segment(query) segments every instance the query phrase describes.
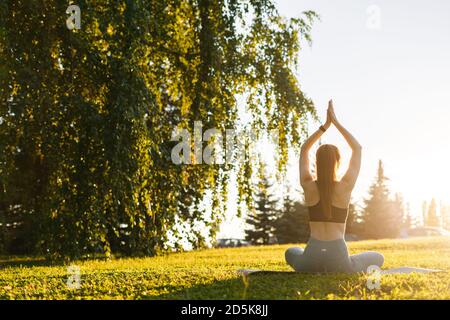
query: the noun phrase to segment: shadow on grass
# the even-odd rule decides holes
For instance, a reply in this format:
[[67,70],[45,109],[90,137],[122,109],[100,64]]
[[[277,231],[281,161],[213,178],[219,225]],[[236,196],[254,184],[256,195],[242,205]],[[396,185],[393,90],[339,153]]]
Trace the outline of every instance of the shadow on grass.
[[19,257],[0,257],[0,269],[11,267],[19,267],[30,268],[40,266],[56,266],[65,264],[61,261],[57,262],[53,261],[49,261],[43,258],[39,257],[32,257],[34,258],[29,257],[25,258]]
[[[71,264],[70,260],[56,259],[52,260],[37,256],[36,257],[30,256],[23,257],[21,256],[10,256],[6,257],[4,256],[0,256],[0,270],[2,269],[12,267],[10,268],[19,267],[25,268],[40,267],[52,267],[65,266]],[[89,259],[80,259],[76,261],[93,260],[107,260],[104,258],[91,258]]]
[[168,299],[218,299],[222,300],[235,299],[268,299],[272,300],[285,299],[324,299],[336,297],[357,297],[366,280],[359,275],[355,274],[351,275],[347,274],[311,274],[283,271],[265,271],[243,276],[239,276],[235,278],[226,280],[217,280],[207,284],[200,284],[185,288],[172,288],[171,292],[145,297],[147,299],[159,299],[163,300]]

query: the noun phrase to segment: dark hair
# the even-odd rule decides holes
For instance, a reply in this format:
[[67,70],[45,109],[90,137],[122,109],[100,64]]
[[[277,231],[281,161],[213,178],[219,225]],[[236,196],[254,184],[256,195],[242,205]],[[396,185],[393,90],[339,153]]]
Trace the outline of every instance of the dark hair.
[[334,189],[336,178],[336,171],[339,164],[340,158],[340,154],[338,149],[336,146],[329,144],[325,144],[320,146],[317,150],[316,155],[316,165],[317,181],[322,209],[324,214],[328,219],[331,218],[332,196]]

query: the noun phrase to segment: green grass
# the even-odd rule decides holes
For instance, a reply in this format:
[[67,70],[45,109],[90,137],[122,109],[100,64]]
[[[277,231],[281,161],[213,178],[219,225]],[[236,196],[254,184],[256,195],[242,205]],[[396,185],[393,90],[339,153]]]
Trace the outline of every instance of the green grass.
[[150,258],[116,259],[109,261],[82,261],[73,263],[81,268],[81,288],[77,290],[67,288],[67,265],[49,265],[41,260],[29,258],[0,258],[0,299],[450,299],[450,245],[450,238],[416,238],[418,239],[367,241],[349,243],[350,254],[368,250],[375,250],[385,254],[385,268],[408,266],[441,269],[446,272],[430,274],[422,274],[382,275],[380,290],[369,290],[366,285],[367,276],[360,274],[351,275],[339,274],[318,275],[296,274],[282,274],[250,275],[247,279],[237,275],[236,270],[242,268],[274,270],[290,270],[284,261],[284,252],[290,245],[281,245],[224,249],[214,249],[172,254]]

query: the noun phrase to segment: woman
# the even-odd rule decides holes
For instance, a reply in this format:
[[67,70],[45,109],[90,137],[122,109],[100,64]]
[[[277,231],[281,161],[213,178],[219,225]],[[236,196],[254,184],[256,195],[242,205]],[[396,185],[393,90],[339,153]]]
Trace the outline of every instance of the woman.
[[[310,272],[365,272],[369,266],[374,265],[381,267],[385,258],[378,252],[366,252],[349,256],[346,244],[344,239],[346,222],[351,194],[360,170],[361,160],[361,144],[340,124],[335,115],[331,99],[328,106],[326,123],[307,139],[301,148],[300,161],[300,179],[309,213],[311,234],[305,250],[297,247],[288,249],[285,254],[287,263],[297,271]],[[312,146],[331,125],[333,123],[352,149],[352,154],[348,169],[340,180],[336,180],[336,173],[339,165],[340,155],[337,147],[330,144],[321,145],[316,152],[316,168],[317,176],[315,181],[311,175],[309,161],[309,152]]]

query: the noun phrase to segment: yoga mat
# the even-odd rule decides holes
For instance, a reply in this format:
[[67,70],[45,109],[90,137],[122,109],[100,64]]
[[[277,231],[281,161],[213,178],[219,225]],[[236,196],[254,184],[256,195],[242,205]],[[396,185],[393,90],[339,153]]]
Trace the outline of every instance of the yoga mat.
[[[431,269],[412,267],[397,267],[399,268],[394,268],[383,270],[381,270],[381,274],[400,274],[421,273],[429,273],[446,272],[443,270],[435,269]],[[304,272],[286,271],[265,270],[253,269],[239,269],[237,271],[239,275],[247,276],[251,274],[257,274],[261,275],[268,274],[301,274]],[[319,274],[324,272],[318,272]]]
[[421,268],[413,267],[400,267],[398,268],[393,268],[385,270],[382,270],[382,274],[400,274],[419,273],[429,273],[444,272],[444,270],[432,269]]

